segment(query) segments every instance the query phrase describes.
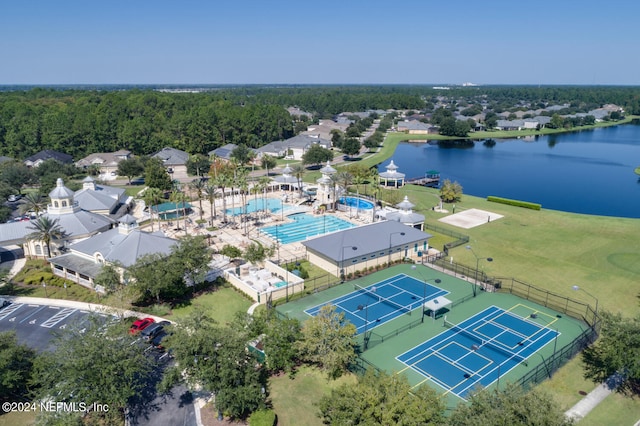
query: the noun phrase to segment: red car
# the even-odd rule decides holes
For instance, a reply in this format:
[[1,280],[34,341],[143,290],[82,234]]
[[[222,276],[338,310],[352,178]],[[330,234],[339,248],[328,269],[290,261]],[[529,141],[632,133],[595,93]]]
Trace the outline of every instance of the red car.
[[132,325],[129,331],[130,334],[136,334],[143,330],[155,322],[156,321],[152,318],[146,317],[148,318],[140,319],[136,320]]

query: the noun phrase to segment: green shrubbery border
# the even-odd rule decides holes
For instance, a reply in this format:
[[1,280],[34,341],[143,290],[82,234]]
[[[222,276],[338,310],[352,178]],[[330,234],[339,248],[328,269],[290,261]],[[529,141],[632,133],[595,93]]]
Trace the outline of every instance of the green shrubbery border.
[[494,196],[488,196],[487,201],[510,205],[518,207],[528,208],[534,210],[541,210],[541,204],[528,202],[524,201],[510,199]]

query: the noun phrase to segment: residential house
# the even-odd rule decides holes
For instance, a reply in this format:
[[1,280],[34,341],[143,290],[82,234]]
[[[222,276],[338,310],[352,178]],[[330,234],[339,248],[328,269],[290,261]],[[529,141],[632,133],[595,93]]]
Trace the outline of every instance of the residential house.
[[235,144],[227,144],[211,151],[208,154],[210,158],[219,158],[230,162],[232,152],[239,146]]
[[414,121],[399,121],[397,124],[397,130],[400,132],[405,132],[409,134],[434,134],[438,132],[437,127],[430,124],[425,123],[418,121],[412,120]]
[[301,160],[304,154],[312,145],[317,144],[329,150],[332,146],[331,141],[317,136],[305,134],[301,134],[283,141],[276,141],[257,149],[258,158],[265,154],[271,155],[277,157],[281,157],[283,156],[288,159],[297,160]]
[[44,162],[48,160],[54,160],[62,164],[73,164],[73,157],[67,154],[52,150],[43,150],[29,157],[24,160],[24,164],[28,167],[37,167]]
[[98,167],[99,173],[105,175],[111,175],[116,176],[118,165],[121,161],[126,160],[131,158],[131,152],[127,150],[120,150],[112,153],[97,153],[91,154],[75,163],[78,168],[87,169],[92,166]]
[[162,162],[168,173],[175,179],[186,178],[188,177],[187,170],[187,162],[189,159],[189,153],[173,148],[165,147],[160,151],[153,155],[152,158],[159,158]]

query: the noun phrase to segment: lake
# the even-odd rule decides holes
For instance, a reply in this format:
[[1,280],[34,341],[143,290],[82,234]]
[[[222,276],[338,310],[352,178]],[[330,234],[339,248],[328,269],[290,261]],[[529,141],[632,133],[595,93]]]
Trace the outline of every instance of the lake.
[[[518,139],[496,139],[494,144],[483,141],[446,143],[434,141],[427,143],[404,142],[399,144],[392,158],[399,171],[409,178],[423,176],[426,171],[434,169],[440,171],[442,180],[449,179],[462,185],[464,194],[485,197],[490,195],[538,203],[544,208],[586,214],[635,218],[640,218],[640,181],[634,170],[640,163],[640,122],[630,124],[554,135],[536,136]],[[379,165],[379,171],[385,171],[390,159]]]

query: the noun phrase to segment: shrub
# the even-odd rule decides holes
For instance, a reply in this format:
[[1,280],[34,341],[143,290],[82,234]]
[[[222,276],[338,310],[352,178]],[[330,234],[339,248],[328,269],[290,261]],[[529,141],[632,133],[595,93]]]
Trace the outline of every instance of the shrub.
[[249,426],[274,426],[276,423],[276,415],[273,410],[263,409],[264,410],[259,410],[251,414],[249,418]]
[[500,203],[503,204],[526,208],[536,210],[541,210],[541,204],[528,202],[524,201],[509,199],[500,197],[492,196],[488,196],[487,201]]

